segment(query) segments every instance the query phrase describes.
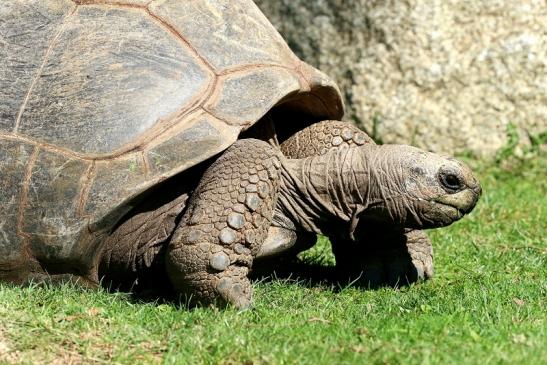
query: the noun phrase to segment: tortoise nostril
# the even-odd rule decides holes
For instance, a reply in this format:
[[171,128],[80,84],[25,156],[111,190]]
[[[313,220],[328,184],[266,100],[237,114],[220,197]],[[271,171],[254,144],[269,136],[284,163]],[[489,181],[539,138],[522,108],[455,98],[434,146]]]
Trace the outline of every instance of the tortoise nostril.
[[439,178],[441,184],[446,191],[451,192],[456,192],[460,190],[463,186],[463,183],[461,178],[456,174],[452,172],[441,172]]

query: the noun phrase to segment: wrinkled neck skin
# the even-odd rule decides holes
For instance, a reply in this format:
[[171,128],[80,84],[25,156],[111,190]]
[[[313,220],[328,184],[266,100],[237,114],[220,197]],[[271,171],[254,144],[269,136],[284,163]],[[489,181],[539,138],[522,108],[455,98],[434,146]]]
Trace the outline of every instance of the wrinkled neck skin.
[[398,170],[395,166],[390,165],[388,154],[382,152],[382,146],[368,145],[364,147],[330,151],[326,154],[297,160],[285,160],[282,171],[282,181],[273,224],[297,231],[305,231],[332,236],[340,236],[355,239],[353,235],[360,220],[368,216],[377,218],[385,215],[387,220],[398,221],[394,215],[403,211],[402,192],[399,187],[403,185],[399,173],[389,174]]

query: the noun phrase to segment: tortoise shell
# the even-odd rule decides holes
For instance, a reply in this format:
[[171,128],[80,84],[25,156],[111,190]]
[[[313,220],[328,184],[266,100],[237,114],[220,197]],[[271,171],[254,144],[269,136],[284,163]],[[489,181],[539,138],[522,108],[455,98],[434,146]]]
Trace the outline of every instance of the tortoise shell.
[[[131,207],[131,200],[161,182],[219,153],[236,141],[239,135],[273,109],[282,108],[307,115],[312,120],[342,118],[343,108],[337,86],[321,73],[298,59],[251,0],[2,0],[0,4],[0,228],[0,272],[9,273],[28,264],[29,258],[43,265],[70,265],[82,273],[94,266],[101,239]],[[291,121],[275,120],[276,125]]]

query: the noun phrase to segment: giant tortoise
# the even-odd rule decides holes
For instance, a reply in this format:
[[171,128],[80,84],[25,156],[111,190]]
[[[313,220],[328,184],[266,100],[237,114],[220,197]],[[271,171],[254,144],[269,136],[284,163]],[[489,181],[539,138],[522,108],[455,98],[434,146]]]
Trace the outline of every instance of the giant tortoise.
[[251,0],[2,0],[0,8],[0,280],[20,283],[43,278],[72,277],[97,285],[103,277],[121,281],[150,276],[170,282],[175,291],[200,303],[232,304],[243,309],[251,303],[251,290],[248,274],[254,260],[308,247],[317,233],[331,237],[340,265],[362,265],[352,250],[361,246],[360,256],[367,256],[367,247],[387,247],[394,240],[419,256],[413,245],[423,247],[429,256],[429,242],[421,229],[448,225],[472,210],[481,190],[470,170],[460,162],[407,146],[373,144],[364,133],[342,122],[343,106],[337,86],[325,75],[299,60]]

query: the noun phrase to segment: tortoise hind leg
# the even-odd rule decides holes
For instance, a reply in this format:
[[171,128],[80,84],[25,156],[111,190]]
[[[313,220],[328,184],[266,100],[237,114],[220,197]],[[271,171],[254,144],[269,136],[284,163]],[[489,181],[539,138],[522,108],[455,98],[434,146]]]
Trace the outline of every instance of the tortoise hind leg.
[[209,167],[192,196],[187,209],[169,245],[166,260],[167,272],[175,289],[194,303],[201,304],[217,303],[222,305],[231,304],[238,308],[248,308],[251,304],[252,290],[248,275],[253,260],[266,237],[273,214],[279,183],[279,172],[280,164],[278,152],[264,142],[252,139],[238,141],[225,151],[223,155]]
[[98,276],[101,280],[102,284],[113,289],[129,290],[138,292],[142,290],[164,291],[169,289],[164,284],[169,285],[165,273],[165,252],[170,238],[185,207],[188,196],[185,189],[178,191],[174,186],[166,186],[170,193],[160,197],[154,193],[153,198],[147,199],[139,209],[128,216],[104,241],[99,267]]

